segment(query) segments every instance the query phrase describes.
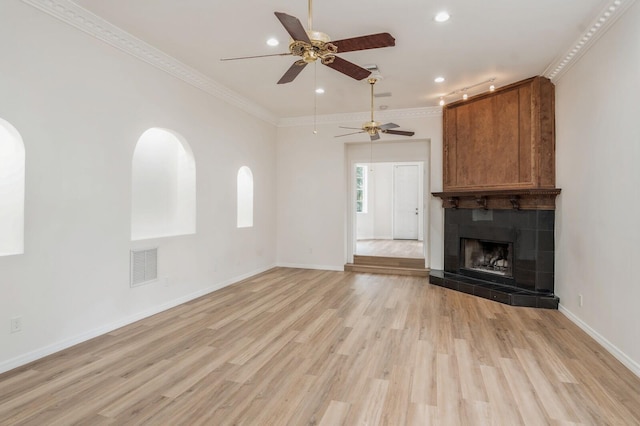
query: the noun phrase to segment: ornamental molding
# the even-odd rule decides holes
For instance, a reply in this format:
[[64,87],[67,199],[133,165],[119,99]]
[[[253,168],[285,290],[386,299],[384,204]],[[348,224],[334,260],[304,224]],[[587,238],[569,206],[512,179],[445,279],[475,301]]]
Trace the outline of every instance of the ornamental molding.
[[[369,121],[371,112],[364,112],[333,114],[320,115],[316,117],[312,116],[291,117],[283,118],[278,121],[278,127],[290,127],[305,126],[317,124],[330,124]],[[375,111],[375,117],[377,121],[384,121],[407,118],[421,118],[438,116],[442,116],[442,107],[431,107]]]
[[[156,48],[83,8],[70,0],[20,0],[24,3],[34,7],[80,30],[173,76],[266,122],[281,127],[288,127],[308,125],[368,121],[370,112],[322,115],[315,117],[311,116],[279,118],[270,111]],[[575,62],[634,4],[637,0],[612,0],[607,5],[582,34],[563,55],[559,57],[544,71],[543,75],[556,83]],[[443,113],[441,107],[422,108],[376,111],[376,117],[383,121],[395,119],[439,116]]]
[[592,47],[599,38],[634,4],[636,0],[612,0],[607,5],[596,17],[582,34],[563,55],[558,58],[544,71],[543,75],[556,83],[574,63],[591,47]]
[[171,75],[264,121],[274,125],[278,123],[278,118],[271,112],[239,94],[156,48],[83,8],[70,0],[22,0],[23,2],[40,10],[82,31]]

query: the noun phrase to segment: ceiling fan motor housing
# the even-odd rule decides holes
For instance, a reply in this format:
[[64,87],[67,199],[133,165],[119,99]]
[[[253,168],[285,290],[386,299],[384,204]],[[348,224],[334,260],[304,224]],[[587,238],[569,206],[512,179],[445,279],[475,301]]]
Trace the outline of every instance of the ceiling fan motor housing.
[[368,121],[370,122],[365,122],[362,127],[362,129],[368,133],[368,134],[373,135],[377,134],[379,130],[380,123],[375,121]]
[[311,42],[311,44],[298,40],[291,39],[289,46],[289,49],[292,54],[296,56],[301,56],[303,61],[306,63],[311,63],[321,58],[323,64],[329,64],[333,62],[334,56],[337,52],[337,48],[334,44],[330,43],[330,37],[325,33],[317,31],[312,31],[306,30],[307,34]]

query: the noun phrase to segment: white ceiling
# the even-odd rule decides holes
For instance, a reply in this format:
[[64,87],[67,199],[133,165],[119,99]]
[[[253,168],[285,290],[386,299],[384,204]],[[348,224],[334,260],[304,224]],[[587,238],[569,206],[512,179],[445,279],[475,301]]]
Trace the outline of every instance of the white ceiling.
[[[396,38],[396,47],[344,53],[338,56],[360,65],[377,64],[384,78],[376,84],[376,92],[391,92],[392,96],[376,99],[376,107],[383,105],[390,109],[399,109],[438,106],[439,96],[493,78],[497,87],[541,74],[568,51],[611,1],[605,0],[395,0],[316,0],[313,5],[313,28],[328,34],[334,40],[387,31]],[[220,58],[287,52],[288,34],[272,12],[280,11],[297,17],[307,27],[307,0],[237,1],[195,0],[73,0],[76,4],[91,12],[261,106],[280,118],[312,115],[314,111],[314,73],[325,94],[317,96],[317,114],[331,114],[367,111],[369,107],[369,89],[366,80],[357,81],[319,63],[307,66],[294,82],[283,85],[275,84],[296,58],[284,56],[221,62]],[[447,10],[452,17],[447,23],[437,23],[432,18],[440,10]],[[269,37],[277,37],[282,44],[275,48],[265,45]],[[471,95],[487,89],[487,84],[468,91]],[[445,76],[446,82],[439,84],[433,82],[436,76]],[[448,97],[448,101],[459,99],[457,95]]]

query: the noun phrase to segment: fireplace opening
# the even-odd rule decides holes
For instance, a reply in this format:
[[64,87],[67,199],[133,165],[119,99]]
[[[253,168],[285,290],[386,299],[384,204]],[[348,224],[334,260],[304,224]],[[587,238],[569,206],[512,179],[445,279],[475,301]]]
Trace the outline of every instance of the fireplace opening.
[[513,276],[512,270],[513,260],[513,248],[512,243],[506,242],[499,242],[475,239],[462,238],[461,250],[462,252],[460,257],[463,261],[462,268],[475,271],[509,277]]

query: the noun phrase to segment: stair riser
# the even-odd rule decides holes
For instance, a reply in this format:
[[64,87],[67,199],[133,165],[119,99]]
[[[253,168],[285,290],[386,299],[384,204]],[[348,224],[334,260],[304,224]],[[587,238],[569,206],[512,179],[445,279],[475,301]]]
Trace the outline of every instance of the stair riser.
[[393,275],[400,275],[420,277],[428,277],[429,273],[428,269],[395,268],[391,267],[381,267],[366,265],[361,265],[349,264],[344,267],[345,272],[346,271],[368,273],[382,274]]
[[412,268],[421,269],[425,268],[425,263],[424,259],[404,258],[369,256],[354,255],[354,265],[365,265],[387,267]]

